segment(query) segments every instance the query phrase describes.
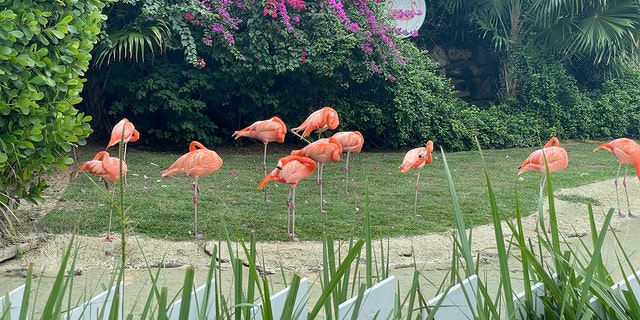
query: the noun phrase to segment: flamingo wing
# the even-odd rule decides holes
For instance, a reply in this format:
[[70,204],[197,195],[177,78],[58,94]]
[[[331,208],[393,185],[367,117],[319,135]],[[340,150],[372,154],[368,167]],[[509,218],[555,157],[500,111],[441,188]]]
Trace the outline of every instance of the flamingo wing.
[[364,143],[364,139],[362,135],[359,131],[353,131],[349,132],[339,132],[333,135],[333,138],[337,139],[342,146],[343,152],[347,152],[360,153],[362,149]]
[[418,147],[420,148],[415,148],[410,150],[406,153],[402,163],[399,167],[400,171],[404,173],[405,172],[412,168],[422,168],[426,162],[428,154],[426,148],[422,147]]
[[132,122],[131,122],[126,118],[124,118],[116,124],[113,128],[111,133],[111,137],[107,147],[108,148],[118,143],[122,140],[126,143],[131,142],[136,142],[139,138],[139,132],[135,128]]
[[336,139],[332,138],[324,138],[316,141],[306,146],[303,149],[291,151],[291,155],[302,156],[308,157],[322,163],[331,161],[335,162],[339,161],[340,155],[342,152],[342,147]]

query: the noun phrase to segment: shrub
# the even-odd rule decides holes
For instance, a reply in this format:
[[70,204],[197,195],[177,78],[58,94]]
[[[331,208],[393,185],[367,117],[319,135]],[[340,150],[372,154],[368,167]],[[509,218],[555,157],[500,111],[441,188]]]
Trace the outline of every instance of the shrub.
[[74,106],[82,100],[79,95],[83,87],[83,76],[91,57],[89,53],[97,39],[101,23],[105,17],[101,15],[102,1],[94,0],[67,2],[35,1],[0,1],[0,25],[0,58],[3,62],[0,66],[0,111],[0,185],[4,192],[0,197],[0,203],[18,204],[22,199],[35,203],[42,200],[40,194],[48,186],[42,179],[43,174],[52,172],[54,167],[64,168],[73,162],[68,153],[74,145],[83,145],[85,139],[92,131],[87,123],[91,118],[79,112]]

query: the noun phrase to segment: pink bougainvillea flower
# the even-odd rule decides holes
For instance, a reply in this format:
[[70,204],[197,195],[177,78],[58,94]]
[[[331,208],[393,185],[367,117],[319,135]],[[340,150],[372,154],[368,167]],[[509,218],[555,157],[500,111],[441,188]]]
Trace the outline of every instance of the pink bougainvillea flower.
[[228,173],[231,173],[229,174],[235,177],[237,176],[237,174],[235,170],[232,170]]

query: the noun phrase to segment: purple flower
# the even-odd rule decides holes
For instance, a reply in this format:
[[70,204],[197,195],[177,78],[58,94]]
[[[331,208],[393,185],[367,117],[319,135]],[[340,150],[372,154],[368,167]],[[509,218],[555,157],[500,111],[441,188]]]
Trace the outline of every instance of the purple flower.
[[214,23],[213,25],[212,23],[211,31],[215,33],[220,33],[224,31],[224,29],[222,25],[218,23]]

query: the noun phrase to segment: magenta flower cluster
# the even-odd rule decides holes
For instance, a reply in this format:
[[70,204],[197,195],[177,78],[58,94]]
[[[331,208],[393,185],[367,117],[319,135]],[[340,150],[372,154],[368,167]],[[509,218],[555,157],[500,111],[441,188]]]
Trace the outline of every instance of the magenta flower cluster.
[[295,22],[299,22],[299,15],[292,18],[288,14],[287,5],[297,11],[302,11],[305,7],[304,0],[266,0],[265,5],[263,12],[263,16],[269,16],[275,19],[276,18],[280,17],[282,21],[285,26],[289,31],[295,30],[291,24],[291,19]]
[[193,24],[197,26],[203,26],[208,28],[203,43],[206,45],[213,45],[213,37],[219,36],[232,46],[235,42],[233,32],[237,30],[242,22],[242,19],[231,15],[229,11],[232,6],[240,8],[245,8],[247,6],[240,1],[235,2],[232,0],[199,0],[195,1],[196,10],[192,12],[187,12],[184,16],[185,21]]
[[[364,53],[365,63],[371,72],[383,75],[389,80],[394,81],[394,77],[387,72],[390,60],[401,65],[408,63],[402,56],[394,43],[395,35],[406,35],[417,36],[417,30],[404,30],[388,24],[381,19],[387,18],[394,20],[408,20],[425,13],[419,10],[395,10],[387,13],[387,17],[378,17],[369,5],[380,5],[381,0],[319,0],[320,9],[314,5],[304,14],[314,15],[323,7],[339,21],[343,29],[354,34],[360,41],[358,48]],[[252,8],[260,5],[260,1],[252,0],[193,0],[194,9],[184,13],[184,20],[188,23],[205,28],[205,36],[202,41],[206,45],[214,45],[216,38],[223,40],[240,59],[243,55],[234,47],[235,41],[234,36],[243,21],[230,13],[234,10]],[[292,13],[307,10],[305,0],[261,0],[263,16],[280,20],[286,29],[299,35],[300,31],[295,30],[294,25],[306,16]],[[309,56],[311,51],[301,51],[300,64],[308,63]],[[199,59],[193,63],[195,67],[202,68],[206,64]],[[314,44],[309,42],[311,49]]]
[[396,9],[392,11],[391,11],[387,14],[388,18],[395,20],[410,20],[417,16],[420,16],[424,14],[422,10],[418,10],[410,9],[406,10],[402,9]]

